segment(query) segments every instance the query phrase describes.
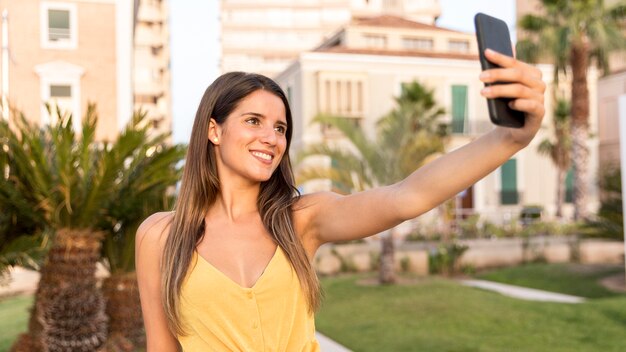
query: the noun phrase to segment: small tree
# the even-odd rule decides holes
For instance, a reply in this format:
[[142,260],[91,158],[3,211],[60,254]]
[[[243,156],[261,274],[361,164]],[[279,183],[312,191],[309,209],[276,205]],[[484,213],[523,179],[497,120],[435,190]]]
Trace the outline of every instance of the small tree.
[[547,138],[542,141],[538,147],[538,152],[549,157],[557,168],[557,183],[556,206],[556,217],[562,217],[562,208],[565,198],[565,183],[566,175],[571,166],[571,139],[569,135],[570,115],[570,109],[568,101],[561,99],[557,101],[553,116],[554,138],[550,139]]
[[623,218],[622,193],[621,174],[621,170],[618,166],[606,169],[601,176],[601,180],[599,185],[601,190],[601,205],[596,217],[587,221],[583,228],[586,235],[620,240],[624,239]]
[[[320,115],[313,121],[333,126],[340,131],[353,148],[341,148],[323,143],[310,146],[303,152],[302,157],[314,155],[325,155],[331,158],[332,164],[330,168],[311,167],[305,168],[298,173],[298,183],[315,179],[324,178],[332,180],[336,188],[348,192],[356,192],[400,181],[425,162],[429,156],[443,151],[449,128],[438,120],[445,111],[436,104],[432,91],[415,82],[403,86],[401,95],[396,98],[396,108],[378,121],[375,140],[369,139],[360,125],[356,125],[345,118],[325,115]],[[382,244],[380,272],[380,283],[395,283],[393,235],[396,229],[392,229],[382,237]]]

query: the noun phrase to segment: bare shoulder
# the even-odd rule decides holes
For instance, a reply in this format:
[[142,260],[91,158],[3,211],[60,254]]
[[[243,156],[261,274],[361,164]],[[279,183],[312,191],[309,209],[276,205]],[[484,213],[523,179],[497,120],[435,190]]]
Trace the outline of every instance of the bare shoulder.
[[335,192],[327,191],[322,191],[320,192],[316,192],[302,195],[299,199],[295,206],[296,210],[300,207],[301,208],[305,208],[314,206],[322,204],[327,201],[337,199],[343,196]]
[[295,217],[298,218],[306,218],[311,216],[321,209],[328,202],[336,199],[342,197],[341,195],[330,191],[324,192],[318,192],[302,195],[295,204],[293,208]]
[[169,228],[174,216],[174,212],[159,212],[154,214],[153,214],[147,218],[142,222],[137,230],[136,239],[136,249],[137,251],[145,245],[150,248],[157,248],[161,250],[169,233]]
[[294,205],[293,210],[294,223],[297,233],[304,243],[309,253],[314,253],[321,244],[317,239],[318,237],[315,231],[318,227],[313,223],[314,219],[318,219],[317,214],[330,202],[343,196],[333,192],[316,192],[313,193],[302,195]]

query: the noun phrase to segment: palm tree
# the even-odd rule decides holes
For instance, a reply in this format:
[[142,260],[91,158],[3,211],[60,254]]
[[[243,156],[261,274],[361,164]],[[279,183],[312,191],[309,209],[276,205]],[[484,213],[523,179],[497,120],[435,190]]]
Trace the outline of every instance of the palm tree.
[[[154,202],[159,191],[163,190],[162,180],[168,180],[179,172],[173,166],[183,157],[179,147],[171,148],[161,146],[164,136],[148,140],[145,114],[136,114],[114,143],[94,141],[97,118],[94,105],[89,105],[80,134],[72,129],[71,115],[64,115],[57,109],[57,123],[42,127],[29,123],[21,114],[15,121],[15,131],[3,120],[0,127],[5,143],[0,153],[1,169],[5,170],[5,177],[0,178],[0,206],[11,208],[13,219],[32,220],[10,230],[16,238],[52,233],[52,244],[44,262],[27,333],[21,336],[13,347],[14,351],[63,350],[96,350],[102,347],[107,337],[107,317],[105,313],[105,300],[96,285],[95,273],[96,263],[100,260],[103,240],[107,243],[104,252],[110,267],[125,267],[121,263],[129,259],[117,260],[111,259],[117,248],[128,246],[131,229],[139,211],[130,207],[138,204],[149,210],[145,202]],[[120,208],[127,203],[125,217],[111,210]],[[123,196],[147,196],[146,201],[132,198],[118,199]],[[116,231],[109,231],[108,225],[113,223]],[[158,148],[175,151],[162,153]],[[1,221],[0,229],[7,225]],[[127,235],[120,240],[121,232]],[[138,304],[133,309],[139,311]]]
[[608,54],[613,50],[626,47],[626,41],[623,32],[623,24],[626,17],[626,6],[621,2],[609,8],[602,0],[540,0],[545,13],[539,16],[527,15],[520,20],[520,28],[530,33],[531,37],[517,43],[520,56],[529,61],[542,57],[550,59],[555,66],[555,71],[564,71],[568,65],[571,69],[571,112],[572,160],[574,167],[575,203],[575,219],[587,219],[586,200],[587,191],[586,186],[588,159],[588,151],[585,144],[589,134],[589,96],[587,78],[587,69],[593,61],[606,73],[609,73],[608,62]]
[[568,133],[569,129],[570,121],[569,115],[570,111],[569,101],[562,99],[557,100],[553,116],[554,140],[546,138],[542,141],[538,147],[538,152],[549,157],[557,168],[557,183],[556,206],[556,217],[562,218],[562,207],[565,197],[565,181],[566,175],[571,166],[571,139]]
[[[317,166],[304,166],[298,173],[298,183],[318,179],[331,179],[336,189],[346,193],[355,192],[397,182],[406,177],[418,167],[422,165],[428,156],[443,151],[448,130],[447,126],[438,121],[445,111],[437,105],[432,92],[416,82],[403,86],[401,95],[395,99],[397,107],[377,122],[377,134],[375,140],[369,139],[361,126],[356,125],[345,118],[320,114],[313,121],[335,127],[350,143],[352,148],[342,148],[338,145],[333,146],[323,143],[312,145],[305,149],[301,155],[301,159],[315,155],[324,155],[331,158],[333,165],[329,168],[321,168]],[[380,268],[380,282],[386,284],[395,282],[393,240],[395,229],[382,236],[382,246]]]
[[[11,198],[20,202],[20,207],[29,207],[32,211],[19,214],[22,220],[30,218],[38,221],[15,228],[24,233],[12,233],[16,237],[34,235],[41,231],[53,233],[52,244],[40,272],[41,276],[29,322],[29,333],[20,336],[13,349],[17,351],[28,351],[71,349],[96,350],[106,341],[107,321],[104,312],[104,300],[96,285],[94,274],[100,255],[101,232],[92,230],[90,223],[100,216],[96,202],[101,202],[113,182],[103,183],[102,164],[98,165],[98,155],[104,153],[93,144],[97,119],[94,108],[90,106],[82,126],[82,132],[80,140],[72,128],[71,117],[56,110],[58,123],[40,128],[30,123],[21,115],[14,120],[16,131],[11,130],[4,120],[0,126],[7,147],[1,151],[7,176],[0,183],[1,194],[12,194]],[[11,206],[4,198],[2,207]]]
[[165,140],[170,136],[165,134],[150,137],[147,125],[143,124],[145,114],[139,112],[117,142],[125,143],[128,149],[133,150],[132,157],[127,158],[123,169],[119,170],[120,182],[105,209],[106,216],[96,225],[106,233],[103,245],[102,256],[111,275],[104,280],[102,287],[107,304],[106,311],[109,321],[110,343],[116,345],[124,344],[138,347],[145,346],[145,339],[135,269],[135,233],[141,222],[152,213],[172,208],[174,199],[171,190],[180,178],[182,169],[176,165],[184,158],[186,147],[182,145],[166,145]]

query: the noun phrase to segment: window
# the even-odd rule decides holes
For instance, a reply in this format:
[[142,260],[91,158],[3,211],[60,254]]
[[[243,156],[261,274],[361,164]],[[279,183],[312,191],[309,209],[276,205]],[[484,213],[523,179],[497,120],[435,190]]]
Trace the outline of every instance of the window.
[[385,48],[387,44],[387,38],[383,35],[366,34],[365,36],[364,34],[365,42],[366,46],[369,48]]
[[428,38],[403,38],[402,41],[403,46],[405,49],[414,50],[432,50],[433,48],[433,40]]
[[157,96],[149,95],[136,95],[135,98],[135,103],[138,104],[157,104],[158,98]]
[[574,171],[573,167],[567,171],[565,183],[565,202],[568,203],[573,203],[574,199]]
[[518,204],[518,199],[519,195],[517,189],[517,170],[516,159],[511,159],[501,166],[501,188],[500,197],[502,205],[509,205]]
[[318,109],[319,112],[329,114],[353,118],[363,118],[365,100],[364,97],[365,92],[364,79],[363,75],[341,74],[329,73],[331,74],[320,74],[318,84],[319,84]]
[[[50,97],[49,104],[51,111],[51,123],[57,122],[54,120],[59,116],[64,116],[70,114],[72,114],[73,110],[72,105],[73,104],[72,97],[72,90],[70,85],[49,85],[50,93]],[[57,115],[57,109],[60,112]]]
[[469,43],[468,41],[460,40],[450,40],[449,43],[449,50],[455,52],[463,52],[461,53],[469,52]]
[[465,133],[465,128],[467,116],[467,108],[468,102],[467,89],[467,85],[453,85],[452,88],[452,133]]
[[40,4],[41,44],[42,47],[48,49],[75,49],[77,46],[77,19],[76,15],[77,11],[76,4],[56,2],[43,2]]
[[70,38],[70,12],[67,10],[57,10],[49,9],[48,12],[48,40],[52,42],[56,41],[69,40]]
[[[57,107],[61,112],[61,114],[72,114],[72,121],[75,131],[81,131],[80,92],[80,81],[81,77],[84,73],[84,69],[77,65],[62,61],[54,61],[35,66],[35,71],[39,77],[40,81],[41,111],[41,121],[43,124],[50,123],[55,123],[58,116],[56,112]],[[51,108],[51,114],[49,114],[45,104]]]

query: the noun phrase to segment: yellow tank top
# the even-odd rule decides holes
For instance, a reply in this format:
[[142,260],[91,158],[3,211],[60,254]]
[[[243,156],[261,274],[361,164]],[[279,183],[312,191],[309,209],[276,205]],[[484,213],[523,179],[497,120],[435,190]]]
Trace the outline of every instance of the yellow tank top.
[[190,270],[181,288],[180,311],[183,325],[187,331],[187,336],[177,336],[184,352],[207,351],[258,351],[319,352],[320,348],[315,336],[314,316],[308,312],[308,305],[296,273],[282,249],[278,245],[276,251],[262,274],[252,288],[245,288],[236,283],[200,256],[194,251]]

